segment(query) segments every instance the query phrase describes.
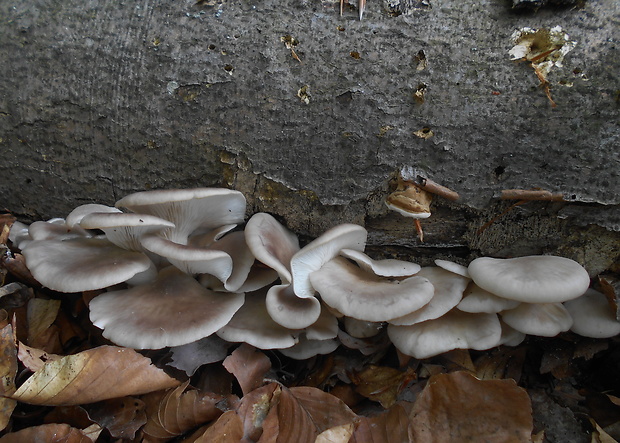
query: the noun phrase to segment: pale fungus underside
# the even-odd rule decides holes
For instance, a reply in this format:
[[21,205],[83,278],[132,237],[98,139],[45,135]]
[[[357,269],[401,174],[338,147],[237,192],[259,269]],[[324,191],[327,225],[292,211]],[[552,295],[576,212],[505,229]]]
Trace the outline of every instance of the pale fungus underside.
[[[115,204],[129,212],[101,205],[85,205],[75,209],[65,220],[58,219],[26,225],[15,223],[9,237],[23,252],[28,268],[41,285],[59,292],[105,291],[90,300],[90,317],[94,325],[104,330],[102,335],[118,345],[142,349],[155,349],[192,343],[215,334],[228,342],[245,342],[262,349],[280,349],[284,355],[299,359],[332,352],[338,346],[357,346],[355,341],[368,339],[386,331],[400,353],[424,359],[454,349],[484,349],[521,343],[526,334],[553,336],[572,328],[575,333],[593,337],[610,337],[619,333],[618,323],[600,296],[589,290],[590,278],[581,265],[565,257],[533,256],[508,259],[480,257],[467,266],[437,259],[437,267],[423,267],[408,261],[370,258],[365,252],[367,236],[366,228],[353,224],[336,225],[304,246],[295,235],[268,213],[255,213],[244,225],[245,199],[242,193],[225,189],[201,188],[184,190],[150,191],[129,195]],[[400,180],[397,190],[387,198],[391,207],[430,216],[430,198],[420,186]]]

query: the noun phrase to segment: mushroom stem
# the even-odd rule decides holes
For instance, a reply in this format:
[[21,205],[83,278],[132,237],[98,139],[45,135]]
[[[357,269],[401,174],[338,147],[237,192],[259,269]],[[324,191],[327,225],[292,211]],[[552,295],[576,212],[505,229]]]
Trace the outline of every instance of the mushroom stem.
[[421,224],[420,219],[415,219],[414,222],[416,230],[418,234],[418,237],[421,242],[424,242],[424,236]]

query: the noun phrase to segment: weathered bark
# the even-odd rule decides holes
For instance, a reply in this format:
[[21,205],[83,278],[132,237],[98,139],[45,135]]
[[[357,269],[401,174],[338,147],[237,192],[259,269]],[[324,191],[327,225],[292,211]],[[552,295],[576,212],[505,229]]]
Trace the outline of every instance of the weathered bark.
[[[425,223],[427,243],[416,252],[466,258],[477,253],[504,255],[540,252],[562,253],[582,261],[594,273],[608,267],[619,254],[620,168],[617,77],[620,63],[616,44],[619,3],[588,1],[583,9],[555,8],[515,12],[510,1],[369,1],[363,22],[350,7],[341,18],[333,1],[140,1],[40,1],[0,3],[0,142],[1,206],[27,219],[66,215],[77,204],[94,201],[110,204],[129,192],[153,188],[228,185],[246,192],[253,210],[268,210],[281,216],[293,230],[312,237],[343,220],[365,224],[371,231],[371,249],[392,245],[391,252],[406,254],[419,246],[411,223],[383,207],[390,176],[406,165],[461,194],[457,204],[436,198],[433,216]],[[578,45],[549,76],[554,109],[529,64],[510,61],[511,33],[525,26],[548,29],[559,24]],[[572,203],[534,202],[518,206],[479,233],[479,228],[511,205],[497,200],[502,190],[540,188],[564,195]],[[293,49],[300,62],[280,38],[290,36],[299,42]],[[413,96],[425,84],[424,102]],[[422,49],[428,63],[425,68],[418,55]]]

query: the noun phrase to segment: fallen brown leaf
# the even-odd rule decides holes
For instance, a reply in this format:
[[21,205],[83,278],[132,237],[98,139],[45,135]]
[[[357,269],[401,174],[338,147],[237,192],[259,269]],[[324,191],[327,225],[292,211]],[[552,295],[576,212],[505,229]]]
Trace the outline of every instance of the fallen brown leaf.
[[18,443],[31,442],[54,443],[90,443],[94,442],[79,429],[73,428],[66,424],[45,424],[24,429],[17,432],[7,434],[0,438],[0,443]]
[[91,403],[112,398],[141,394],[177,386],[181,382],[170,377],[161,370],[152,365],[149,359],[130,349],[112,346],[102,346],[48,362],[28,379],[11,397],[22,402],[40,405],[71,405]]
[[146,422],[146,415],[144,406],[144,402],[137,398],[131,397],[124,397],[102,401],[85,407],[90,419],[95,422],[103,428],[107,429],[111,436],[115,438],[133,439],[136,433]]
[[351,381],[356,385],[356,391],[360,394],[372,400],[380,403],[386,410],[396,403],[398,395],[407,384],[416,379],[416,375],[412,368],[407,368],[405,372],[392,368],[371,365],[360,372],[350,374]]
[[399,443],[408,442],[408,431],[409,419],[403,407],[397,404],[391,407],[388,411],[372,417],[361,417],[357,426],[349,443]]
[[516,385],[515,380],[480,380],[466,372],[453,372],[432,377],[426,387],[416,401],[410,416],[409,432],[413,440],[427,443],[472,442],[482,441],[489,442],[530,442],[533,426],[531,402],[526,391]]
[[350,440],[354,430],[354,423],[348,423],[348,424],[337,426],[326,430],[319,434],[316,439],[314,443],[348,443]]
[[[18,368],[17,361],[17,354],[12,325],[8,324],[0,330],[0,396],[9,395],[15,391],[15,377]],[[14,399],[0,397],[0,430],[5,429],[9,422],[13,411],[17,403]]]
[[241,441],[244,436],[243,425],[242,421],[235,411],[227,411],[212,425],[200,436],[193,443],[224,443],[237,442]]
[[271,362],[267,356],[261,351],[248,344],[244,343],[223,360],[223,366],[236,377],[244,395],[259,387],[263,384],[264,377],[271,367]]
[[20,341],[18,344],[18,358],[30,371],[35,372],[41,369],[47,362],[61,359],[63,356],[56,354],[50,354],[42,350],[27,346]]
[[223,413],[218,407],[218,403],[224,399],[222,395],[211,393],[202,393],[194,389],[186,390],[190,382],[187,382],[164,392],[154,392],[143,397],[146,404],[148,419],[143,431],[147,435],[154,441],[158,439],[166,440],[180,435],[193,428],[216,419]]

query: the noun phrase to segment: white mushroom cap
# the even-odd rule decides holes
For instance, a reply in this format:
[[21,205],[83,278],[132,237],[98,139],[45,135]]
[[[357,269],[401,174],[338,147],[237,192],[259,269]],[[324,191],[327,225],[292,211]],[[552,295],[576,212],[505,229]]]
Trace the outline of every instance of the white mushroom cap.
[[293,281],[294,290],[298,297],[306,298],[314,296],[315,290],[312,285],[309,277],[311,273],[318,270],[326,263],[333,258],[337,256],[342,249],[352,249],[362,251],[365,247],[367,236],[367,232],[363,227],[353,224],[342,224],[330,229],[304,247],[291,258],[291,270]]
[[500,323],[502,328],[502,333],[500,341],[497,345],[517,346],[523,342],[526,338],[526,334],[515,329],[508,325],[500,319]]
[[337,337],[339,329],[338,324],[338,320],[322,303],[321,308],[321,312],[317,321],[304,330],[306,338],[310,340],[324,340]]
[[615,336],[620,334],[620,322],[616,319],[608,301],[604,294],[592,289],[588,289],[586,293],[578,298],[564,303],[565,307],[571,315],[574,321],[571,330],[577,334],[587,337],[596,338],[606,338]]
[[66,225],[71,228],[80,223],[84,216],[94,212],[103,213],[121,213],[122,211],[115,207],[112,207],[100,204],[86,204],[76,207],[66,218]]
[[310,278],[312,285],[321,295],[324,302],[346,316],[368,321],[387,321],[420,308],[430,301],[433,296],[434,290],[433,286],[426,278],[415,276],[399,281],[393,282],[366,272],[342,257],[336,257],[311,274]]
[[444,269],[462,276],[467,278],[471,278],[468,271],[467,267],[454,262],[447,260],[437,259],[433,261],[436,265]]
[[182,271],[192,275],[201,274],[209,274],[213,275],[223,282],[229,278],[232,272],[232,259],[226,252],[187,245],[179,244],[156,235],[146,235],[140,238],[142,246],[147,250],[153,253],[161,256],[167,258],[169,262]]
[[293,346],[285,349],[280,349],[279,352],[290,358],[298,360],[305,360],[320,354],[329,354],[337,349],[340,344],[337,340],[333,339],[321,340],[309,340],[303,335],[299,338],[299,342]]
[[246,281],[255,262],[255,258],[246,243],[244,232],[238,231],[227,234],[209,245],[209,249],[223,252],[229,255],[232,260],[232,271],[230,275],[224,282],[224,287],[227,291],[234,292],[238,291]]
[[25,224],[18,221],[15,221],[12,225],[9,232],[9,240],[17,247],[21,249],[29,242],[32,240],[28,230],[29,226]]
[[105,239],[93,238],[74,238],[76,239],[31,241],[23,251],[27,266],[33,275],[42,285],[59,292],[77,292],[105,288],[125,281],[137,274],[147,270],[151,265],[150,259],[143,253],[125,250],[114,245]]
[[358,266],[368,272],[372,272],[376,275],[386,277],[402,277],[411,276],[418,273],[422,269],[420,265],[410,262],[394,259],[374,260],[364,253],[360,251],[349,249],[344,249],[340,251],[340,256],[341,255],[356,262]]
[[277,271],[283,284],[290,284],[292,280],[290,269],[290,262],[293,255],[298,252],[300,248],[297,236],[288,230],[283,226],[273,217],[266,213],[258,213],[253,215],[247,223],[245,229],[245,235],[248,246],[257,260]]
[[304,298],[297,297],[294,293],[291,285],[286,284],[284,285],[275,285],[268,289],[266,300],[266,305],[268,313],[275,322],[289,329],[303,329],[313,324],[318,320],[321,310],[320,302],[316,297]]
[[357,338],[367,338],[372,337],[378,334],[381,330],[383,326],[383,322],[371,322],[360,320],[350,317],[344,317],[344,328],[347,333],[351,336]]
[[166,231],[162,236],[179,243],[186,243],[188,236],[199,228],[204,229],[211,229],[226,225],[239,223],[244,220],[246,201],[242,193],[233,190],[217,188],[196,188],[194,189],[182,189],[147,191],[135,193],[127,196],[116,202],[116,207],[124,207],[136,213],[150,214],[170,221],[175,224],[175,228]]
[[473,282],[471,282],[464,292],[463,298],[457,306],[458,309],[465,312],[475,313],[479,312],[492,313],[497,313],[506,310],[512,309],[518,306],[521,302],[514,300],[499,297],[481,288]]
[[71,228],[64,223],[64,220],[60,219],[54,219],[47,221],[37,221],[32,223],[28,228],[29,235],[32,240],[64,240],[74,238],[87,238],[92,235],[82,228],[78,226]]
[[407,326],[388,325],[388,336],[397,349],[403,353],[419,359],[428,358],[455,349],[467,349],[484,350],[497,346],[501,338],[502,330],[497,314],[475,314],[465,313],[457,310],[453,310],[439,318]]
[[80,227],[86,229],[99,229],[103,230],[109,240],[116,245],[125,249],[139,251],[143,250],[140,239],[143,235],[160,231],[165,228],[174,228],[174,223],[151,215],[116,212],[92,212],[84,215],[79,223]]
[[513,309],[501,313],[503,322],[515,329],[526,334],[548,337],[552,337],[557,335],[561,332],[568,331],[573,323],[572,317],[566,309],[561,303],[522,303]]
[[169,346],[178,346],[198,340],[214,333],[228,323],[238,309],[244,304],[244,293],[215,293],[203,287],[191,277],[172,267],[162,269],[153,283],[124,290],[104,293],[94,298],[89,304],[90,318],[95,326],[104,329],[103,336],[119,345],[140,349],[157,349]]
[[452,309],[461,301],[464,291],[470,280],[462,276],[438,267],[424,267],[416,276],[427,278],[432,284],[434,288],[434,294],[429,303],[415,311],[403,316],[390,320],[390,323],[397,325],[409,325],[420,322],[437,318],[443,315]]
[[268,313],[265,304],[265,292],[261,290],[251,294],[247,294],[244,305],[238,310],[229,323],[220,329],[216,334],[221,338],[230,342],[245,342],[260,349],[277,349],[288,348],[294,345],[298,340],[298,332],[284,327],[274,322]]
[[584,268],[576,262],[567,258],[552,256],[528,256],[519,258],[499,259],[484,257],[476,259],[470,263],[468,270],[475,283],[482,288],[501,297],[531,303],[544,303],[561,302],[579,297],[588,289],[590,282],[588,274]]

